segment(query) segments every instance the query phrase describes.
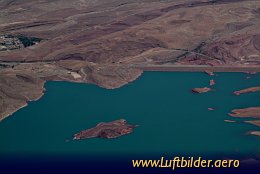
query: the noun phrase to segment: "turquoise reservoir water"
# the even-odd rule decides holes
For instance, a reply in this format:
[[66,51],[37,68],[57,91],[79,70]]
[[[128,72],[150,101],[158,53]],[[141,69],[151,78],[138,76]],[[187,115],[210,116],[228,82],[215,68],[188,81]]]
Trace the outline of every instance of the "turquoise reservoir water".
[[[111,90],[103,89],[94,85],[63,82],[47,82],[46,87],[46,93],[38,102],[30,102],[28,107],[22,109],[0,123],[0,154],[79,154],[108,154],[112,153],[119,154],[149,154],[156,153],[163,154],[168,153],[209,155],[220,154],[227,154],[250,155],[260,153],[260,137],[247,135],[246,132],[253,130],[260,130],[258,126],[242,123],[240,119],[234,119],[227,115],[232,109],[256,106],[260,106],[260,92],[236,96],[231,93],[235,90],[260,85],[260,75],[251,75],[252,79],[246,79],[247,74],[239,73],[218,73],[217,77],[211,77],[201,73],[146,72],[136,81],[119,89]],[[65,141],[71,140],[74,133],[94,126],[98,123],[111,121],[122,118],[126,119],[130,123],[139,125],[133,133],[116,139],[89,139],[81,141]],[[216,80],[215,92],[201,94],[191,94],[191,89],[195,87],[206,87],[212,78]],[[225,118],[240,121],[237,123],[230,123],[224,122]],[[207,111],[208,107],[218,108],[214,111]]]

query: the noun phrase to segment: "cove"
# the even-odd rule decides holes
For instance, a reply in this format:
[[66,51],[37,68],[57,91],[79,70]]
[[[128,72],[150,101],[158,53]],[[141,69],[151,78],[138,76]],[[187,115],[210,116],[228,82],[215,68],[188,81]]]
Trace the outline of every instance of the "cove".
[[[46,90],[45,94],[39,101],[30,102],[28,106],[20,110],[0,123],[0,155],[21,154],[93,154],[163,154],[196,154],[207,155],[222,154],[253,155],[260,153],[260,137],[245,134],[253,130],[260,131],[259,127],[243,123],[241,119],[231,118],[228,114],[232,109],[249,107],[260,106],[260,92],[238,96],[232,95],[233,91],[249,87],[260,85],[260,74],[252,75],[252,79],[246,79],[247,74],[241,73],[217,73],[218,76],[213,77],[200,73],[145,72],[139,79],[121,88],[113,90],[104,89],[94,85],[63,82],[47,82],[45,86]],[[121,118],[125,119],[130,123],[140,125],[131,134],[115,139],[100,139],[96,138],[79,141],[72,141],[73,134],[96,125],[97,123],[113,121]],[[215,91],[203,94],[195,94],[191,93],[191,88],[208,86],[210,79],[215,79],[216,83],[214,87]],[[224,122],[227,118],[238,121],[237,123]],[[207,111],[208,107],[216,108],[216,111]]]

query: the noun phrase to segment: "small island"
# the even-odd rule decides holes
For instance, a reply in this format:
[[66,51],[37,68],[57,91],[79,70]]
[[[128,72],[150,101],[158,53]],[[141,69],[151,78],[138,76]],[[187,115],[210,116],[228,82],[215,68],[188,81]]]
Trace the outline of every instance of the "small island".
[[138,126],[134,125],[132,125],[127,123],[127,121],[123,119],[119,119],[114,121],[105,123],[103,122],[98,124],[94,127],[86,130],[84,130],[74,135],[74,140],[78,140],[90,138],[104,138],[108,139],[115,138],[128,134],[132,133],[134,128]]
[[194,93],[205,93],[211,91],[212,91],[212,89],[207,87],[203,87],[205,88],[193,88],[192,91]]
[[210,86],[214,86],[216,84],[215,80],[211,79],[213,80],[210,80]]
[[208,109],[209,111],[213,111],[217,109],[210,107]]
[[256,87],[253,87],[244,89],[237,91],[234,92],[235,95],[245,94],[246,93],[259,92],[260,90],[260,86]]

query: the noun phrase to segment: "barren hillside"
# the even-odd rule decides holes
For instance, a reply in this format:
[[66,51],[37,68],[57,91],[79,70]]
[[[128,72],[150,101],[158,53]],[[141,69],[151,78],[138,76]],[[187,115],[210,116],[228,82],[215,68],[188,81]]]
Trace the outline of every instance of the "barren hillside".
[[25,105],[28,100],[34,100],[41,96],[45,80],[60,80],[93,83],[106,88],[116,88],[136,79],[145,70],[183,70],[187,71],[208,69],[226,71],[251,71],[260,71],[260,1],[256,0],[150,0],[47,0],[23,0],[19,1],[7,0],[0,0],[0,120]]

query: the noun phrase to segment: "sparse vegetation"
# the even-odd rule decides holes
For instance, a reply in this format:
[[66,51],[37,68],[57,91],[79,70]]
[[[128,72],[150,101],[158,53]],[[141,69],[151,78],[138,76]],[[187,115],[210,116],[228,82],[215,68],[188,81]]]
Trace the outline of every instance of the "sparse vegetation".
[[24,46],[24,47],[28,47],[33,45],[42,41],[42,39],[40,38],[32,37],[28,37],[21,35],[16,37],[21,41]]

